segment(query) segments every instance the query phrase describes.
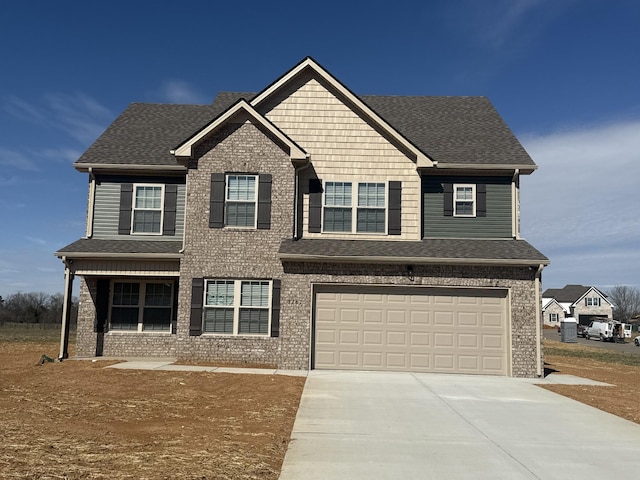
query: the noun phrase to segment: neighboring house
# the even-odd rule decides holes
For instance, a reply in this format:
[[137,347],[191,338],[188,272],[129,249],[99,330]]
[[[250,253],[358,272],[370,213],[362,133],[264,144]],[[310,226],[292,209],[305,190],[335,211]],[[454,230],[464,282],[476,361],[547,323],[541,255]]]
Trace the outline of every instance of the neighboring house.
[[558,326],[563,319],[569,317],[576,318],[579,324],[588,325],[593,319],[606,317],[613,320],[613,305],[608,300],[606,295],[595,287],[591,286],[575,285],[567,285],[561,289],[548,289],[543,292],[542,299],[542,310],[544,325]]
[[[56,252],[66,265],[67,306],[74,276],[81,278],[76,355],[172,356],[191,360],[272,366],[283,369],[394,370],[532,376],[541,375],[540,276],[549,260],[519,236],[519,180],[537,167],[485,97],[423,97],[357,96],[312,59],[308,57],[258,94],[220,93],[211,105],[131,104],[74,165],[90,177],[86,236]],[[68,355],[64,332],[60,357]]]

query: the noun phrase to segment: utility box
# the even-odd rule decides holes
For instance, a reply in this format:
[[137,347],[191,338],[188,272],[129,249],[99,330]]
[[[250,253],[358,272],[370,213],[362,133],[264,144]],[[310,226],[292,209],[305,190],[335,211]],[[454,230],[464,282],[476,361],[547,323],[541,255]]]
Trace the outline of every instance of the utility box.
[[561,342],[570,343],[577,343],[577,320],[572,317],[568,317],[561,321],[561,327],[560,331],[561,335]]

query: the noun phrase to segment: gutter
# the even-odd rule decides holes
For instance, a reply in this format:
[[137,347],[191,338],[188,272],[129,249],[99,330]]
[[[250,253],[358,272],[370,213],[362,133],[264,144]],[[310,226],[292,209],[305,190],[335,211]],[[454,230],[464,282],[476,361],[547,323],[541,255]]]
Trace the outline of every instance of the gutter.
[[400,264],[410,263],[415,264],[437,264],[478,265],[517,266],[548,265],[548,261],[541,264],[539,259],[493,259],[471,258],[441,258],[435,257],[431,258],[419,257],[360,256],[353,256],[319,255],[307,254],[303,255],[299,254],[282,253],[278,255],[281,260],[291,260],[315,262],[336,262],[359,263],[371,263]]
[[132,258],[141,259],[166,259],[168,260],[179,259],[183,257],[183,253],[124,253],[104,252],[100,253],[96,252],[55,252],[54,255],[66,261],[67,256],[76,259],[93,259],[97,258],[106,259],[128,259]]
[[121,164],[99,164],[79,163],[75,163],[74,167],[77,171],[86,172],[90,169],[97,170],[116,170],[120,172],[125,171],[151,171],[156,173],[165,171],[170,172],[186,172],[188,167],[181,165],[143,165]]

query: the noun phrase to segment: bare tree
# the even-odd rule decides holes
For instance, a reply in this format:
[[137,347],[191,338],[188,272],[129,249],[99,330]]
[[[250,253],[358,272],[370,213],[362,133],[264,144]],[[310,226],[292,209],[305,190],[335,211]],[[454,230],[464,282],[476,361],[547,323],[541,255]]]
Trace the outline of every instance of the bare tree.
[[617,285],[608,292],[608,298],[614,305],[614,318],[619,321],[623,322],[627,322],[634,316],[640,314],[640,290],[635,288],[622,285]]

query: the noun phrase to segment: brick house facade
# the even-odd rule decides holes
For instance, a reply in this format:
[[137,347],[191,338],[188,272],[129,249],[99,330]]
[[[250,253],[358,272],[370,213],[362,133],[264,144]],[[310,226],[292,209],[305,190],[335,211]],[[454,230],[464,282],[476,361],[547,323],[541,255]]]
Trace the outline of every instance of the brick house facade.
[[[536,166],[485,98],[391,97],[357,97],[312,59],[308,57],[259,94],[220,93],[212,105],[193,106],[132,104],[76,163],[76,168],[91,175],[86,237],[55,252],[64,261],[68,293],[74,277],[81,277],[76,354],[80,356],[169,356],[183,359],[242,365],[262,365],[285,369],[326,369],[397,370],[525,376],[541,376],[540,278],[547,259],[519,236],[519,175],[533,173]],[[486,135],[470,135],[479,125]]]

